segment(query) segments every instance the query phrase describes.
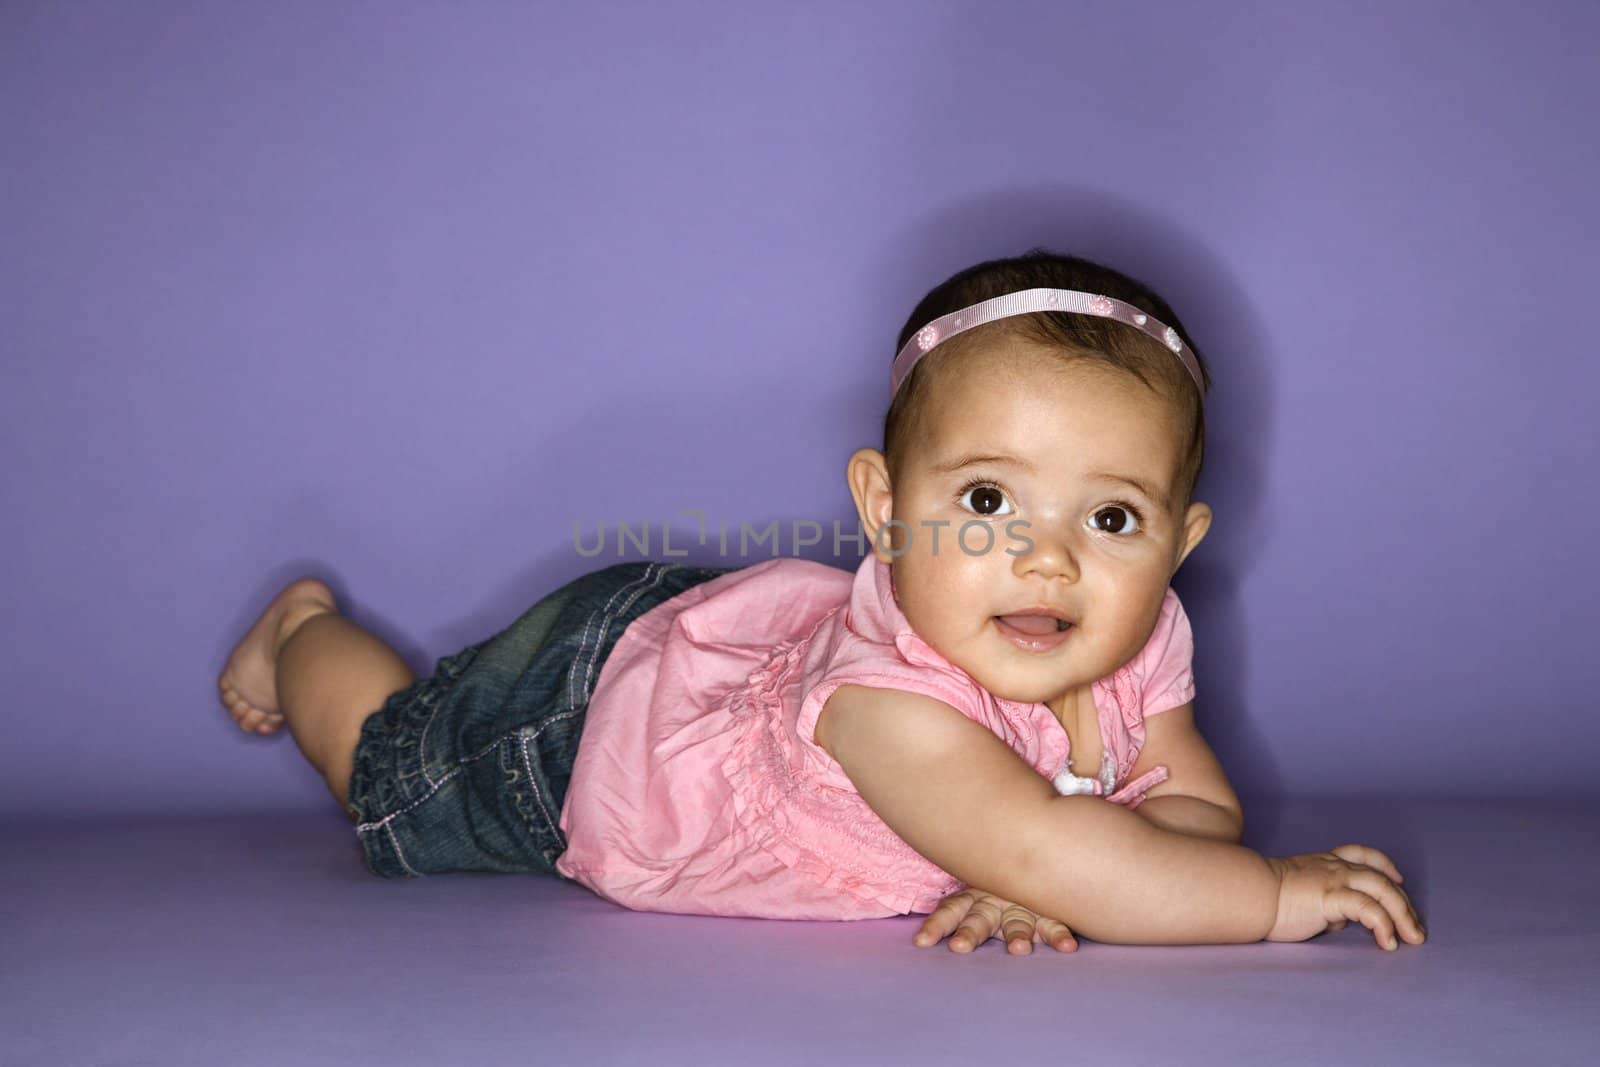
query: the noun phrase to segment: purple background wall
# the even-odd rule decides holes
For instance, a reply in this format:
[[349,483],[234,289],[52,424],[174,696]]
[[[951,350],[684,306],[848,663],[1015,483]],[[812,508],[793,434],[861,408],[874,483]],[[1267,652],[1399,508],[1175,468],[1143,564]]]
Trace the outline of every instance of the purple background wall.
[[1213,362],[1212,445],[1200,493],[1219,513],[1212,534],[1174,580],[1197,627],[1198,721],[1247,796],[1378,791],[1437,795],[1595,790],[1594,479],[1600,335],[1590,314],[1597,247],[1596,50],[1600,11],[1592,5],[1040,3],[550,5],[10,3],[0,13],[0,323],[5,591],[0,650],[8,725],[0,752],[0,813],[332,808],[289,738],[243,736],[215,700],[214,680],[232,643],[283,581],[305,572],[331,579],[349,613],[394,642],[417,669],[497,629],[558,583],[596,564],[573,550],[572,523],[673,524],[675,545],[691,542],[696,507],[714,524],[855,521],[842,469],[853,448],[877,444],[895,332],[925,289],[970,262],[1043,244],[1111,261],[1165,292]]

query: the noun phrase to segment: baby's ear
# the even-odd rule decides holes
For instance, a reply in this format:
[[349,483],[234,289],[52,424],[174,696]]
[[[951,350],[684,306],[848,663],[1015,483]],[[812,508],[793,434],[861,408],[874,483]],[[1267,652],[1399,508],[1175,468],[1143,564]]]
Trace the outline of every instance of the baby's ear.
[[893,516],[893,495],[885,456],[878,450],[873,448],[861,448],[852,453],[847,463],[847,480],[864,534],[872,545],[875,555],[884,562],[892,562],[894,557],[878,540],[879,531]]
[[1209,505],[1202,502],[1194,502],[1189,505],[1183,521],[1181,550],[1173,566],[1174,572],[1206,535],[1211,525],[1213,513]]

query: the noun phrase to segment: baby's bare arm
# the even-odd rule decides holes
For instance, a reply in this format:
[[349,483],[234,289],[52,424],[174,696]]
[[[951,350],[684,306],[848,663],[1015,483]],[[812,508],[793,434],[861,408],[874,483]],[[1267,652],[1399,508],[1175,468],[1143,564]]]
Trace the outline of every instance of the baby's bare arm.
[[1242,838],[1242,817],[1198,797],[1169,793],[1147,798],[1130,810],[1153,825],[1172,832],[1231,843],[1239,843]]
[[831,696],[818,719],[816,741],[838,761],[872,809],[909,845],[957,878],[1058,920],[1098,941],[1132,944],[1237,943],[1263,939],[1276,917],[1279,877],[1262,856],[1242,846],[1169,833],[1122,807],[1093,796],[1063,796],[992,733],[940,701],[914,693],[843,685]]
[[[1055,796],[1049,816],[1039,827],[1031,877],[1045,894],[1036,906],[1023,897],[1019,901],[1042,915],[1059,916],[1075,931],[1099,941],[1127,944],[1213,944],[1255,942],[1267,936],[1276,916],[1280,879],[1262,855],[1240,845],[1169,831],[1156,826],[1125,808],[1092,795]],[[1077,849],[1049,845],[1070,839],[1079,843]],[[1049,911],[1051,899],[1061,900],[1062,911]]]

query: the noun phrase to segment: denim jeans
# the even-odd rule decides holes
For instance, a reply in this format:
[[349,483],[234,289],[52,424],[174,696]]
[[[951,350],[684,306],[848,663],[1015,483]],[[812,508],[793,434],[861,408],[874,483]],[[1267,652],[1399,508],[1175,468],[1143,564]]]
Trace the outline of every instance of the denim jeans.
[[550,874],[567,844],[558,824],[591,693],[607,656],[630,622],[679,593],[734,569],[629,560],[583,575],[543,598],[502,632],[438,661],[435,673],[393,694],[362,724],[347,803],[369,871],[382,877],[416,877],[449,871],[536,872]]

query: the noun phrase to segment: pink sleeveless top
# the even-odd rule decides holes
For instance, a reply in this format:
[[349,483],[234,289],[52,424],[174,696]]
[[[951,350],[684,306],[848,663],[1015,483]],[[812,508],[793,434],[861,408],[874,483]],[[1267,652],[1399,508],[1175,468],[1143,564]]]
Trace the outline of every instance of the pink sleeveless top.
[[1134,808],[1168,772],[1164,765],[1127,782],[1145,738],[1144,718],[1193,700],[1192,631],[1175,592],[1168,588],[1155,629],[1137,657],[1092,686],[1105,756],[1097,778],[1080,778],[1067,770],[1069,735],[1046,706],[995,698],[915,634],[894,599],[891,567],[869,553],[854,573],[795,557],[764,561],[697,585],[633,621],[608,656],[592,694],[559,824],[569,844],[556,863],[559,873],[632,910],[793,919],[861,919],[930,912],[944,896],[964,886],[901,840],[866,804],[838,763],[813,738],[818,713],[834,688],[847,683],[922,693],[940,699],[993,732],[1063,793],[1085,792]]

